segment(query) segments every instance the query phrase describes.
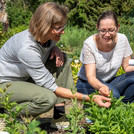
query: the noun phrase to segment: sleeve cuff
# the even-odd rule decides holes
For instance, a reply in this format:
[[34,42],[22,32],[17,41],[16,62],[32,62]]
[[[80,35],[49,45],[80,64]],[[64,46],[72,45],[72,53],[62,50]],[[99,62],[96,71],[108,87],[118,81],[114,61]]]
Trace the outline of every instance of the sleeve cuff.
[[58,87],[56,83],[55,83],[49,88],[52,92],[56,92],[55,91]]

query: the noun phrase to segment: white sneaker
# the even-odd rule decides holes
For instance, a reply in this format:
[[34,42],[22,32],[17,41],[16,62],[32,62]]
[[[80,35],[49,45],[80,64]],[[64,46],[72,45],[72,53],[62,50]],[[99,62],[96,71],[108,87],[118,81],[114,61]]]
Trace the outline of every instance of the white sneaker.
[[50,127],[54,129],[63,129],[67,128],[70,124],[66,116],[63,116],[57,119],[52,119]]

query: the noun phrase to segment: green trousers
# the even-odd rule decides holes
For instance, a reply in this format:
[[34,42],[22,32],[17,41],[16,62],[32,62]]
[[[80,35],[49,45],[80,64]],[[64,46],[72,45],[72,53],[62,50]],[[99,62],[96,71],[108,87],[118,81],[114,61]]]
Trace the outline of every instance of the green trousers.
[[[58,97],[50,90],[43,87],[41,87],[37,85],[31,80],[27,81],[12,81],[1,84],[0,83],[0,88],[4,89],[4,88],[7,84],[11,84],[12,85],[8,87],[7,92],[8,93],[13,93],[10,100],[11,102],[15,102],[14,101],[18,103],[18,105],[25,105],[26,103],[26,107],[22,110],[20,114],[24,116],[26,115],[26,111],[28,111],[28,114],[33,116],[37,116],[50,110],[54,105],[65,101],[65,99]],[[55,63],[55,59],[51,60],[48,59],[48,60],[45,65],[48,70],[52,73],[53,77],[55,77],[56,84],[61,87],[64,87],[70,89],[70,88],[74,88],[74,84],[72,74],[70,63],[68,56],[64,53],[64,65],[61,67],[56,67]]]

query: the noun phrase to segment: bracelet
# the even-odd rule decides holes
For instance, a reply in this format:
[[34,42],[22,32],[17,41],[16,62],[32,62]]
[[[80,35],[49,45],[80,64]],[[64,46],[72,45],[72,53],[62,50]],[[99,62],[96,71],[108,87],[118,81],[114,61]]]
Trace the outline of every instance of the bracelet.
[[85,101],[86,95],[87,94],[83,94],[83,101]]

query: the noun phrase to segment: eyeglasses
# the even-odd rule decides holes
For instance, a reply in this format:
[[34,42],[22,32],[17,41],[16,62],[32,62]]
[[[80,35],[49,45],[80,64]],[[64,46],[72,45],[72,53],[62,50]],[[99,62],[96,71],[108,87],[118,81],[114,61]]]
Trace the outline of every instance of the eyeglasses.
[[59,28],[54,28],[52,25],[51,28],[57,32],[60,32],[64,30],[66,26],[65,24],[63,27]]
[[100,34],[105,35],[108,31],[109,34],[113,34],[118,30],[114,29],[109,29],[111,30],[98,30]]

